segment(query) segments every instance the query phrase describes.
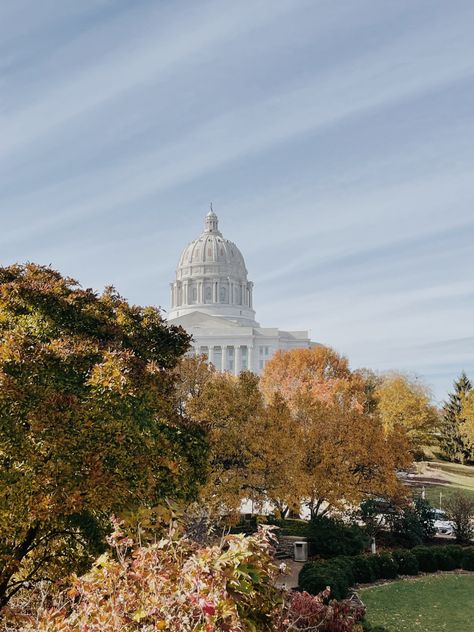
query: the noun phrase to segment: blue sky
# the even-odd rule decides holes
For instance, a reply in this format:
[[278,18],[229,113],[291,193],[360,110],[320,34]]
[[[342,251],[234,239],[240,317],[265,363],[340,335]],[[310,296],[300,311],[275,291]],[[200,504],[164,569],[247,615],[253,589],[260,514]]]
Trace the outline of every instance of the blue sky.
[[462,368],[474,378],[474,2],[470,0],[243,0],[239,1],[91,0],[1,0],[0,13],[0,262],[32,261],[48,264],[98,290],[111,283],[132,302],[168,307],[168,288],[182,247],[201,232],[203,217],[212,199],[224,235],[241,247],[254,285],[257,319],[265,326],[310,330],[312,337],[348,355],[353,366],[403,370],[421,376],[441,400]]

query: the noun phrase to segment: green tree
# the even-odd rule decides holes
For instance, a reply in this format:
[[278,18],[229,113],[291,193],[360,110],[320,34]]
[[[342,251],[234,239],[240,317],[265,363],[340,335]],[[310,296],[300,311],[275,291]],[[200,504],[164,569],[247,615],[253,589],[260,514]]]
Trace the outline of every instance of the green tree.
[[472,390],[473,386],[466,374],[463,371],[460,376],[454,383],[454,391],[448,395],[448,399],[444,404],[442,413],[443,419],[440,431],[440,442],[444,455],[451,461],[459,463],[464,463],[473,459],[473,452],[468,439],[464,431],[465,417],[463,410],[463,403]]
[[20,589],[41,579],[53,580],[72,570],[83,570],[101,547],[110,514],[128,512],[141,507],[154,507],[166,497],[185,498],[194,496],[205,472],[206,450],[205,436],[200,428],[184,423],[176,407],[174,366],[189,346],[189,336],[180,328],[167,326],[157,309],[131,306],[111,288],[99,296],[49,268],[29,264],[0,268],[0,608]]

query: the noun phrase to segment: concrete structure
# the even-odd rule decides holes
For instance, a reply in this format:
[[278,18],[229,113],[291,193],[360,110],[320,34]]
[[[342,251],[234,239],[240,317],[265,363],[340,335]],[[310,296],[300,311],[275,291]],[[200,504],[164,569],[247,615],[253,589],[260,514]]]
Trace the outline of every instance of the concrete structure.
[[211,207],[205,219],[204,232],[187,246],[182,253],[177,267],[175,280],[171,284],[171,307],[169,315],[169,322],[183,327],[193,338],[193,348],[196,353],[204,353],[217,369],[237,374],[243,370],[250,370],[259,374],[272,355],[279,349],[307,348],[313,346],[306,331],[282,331],[276,328],[264,328],[256,321],[253,306],[253,283],[249,280],[244,258],[235,244],[224,238],[219,230],[218,219]]

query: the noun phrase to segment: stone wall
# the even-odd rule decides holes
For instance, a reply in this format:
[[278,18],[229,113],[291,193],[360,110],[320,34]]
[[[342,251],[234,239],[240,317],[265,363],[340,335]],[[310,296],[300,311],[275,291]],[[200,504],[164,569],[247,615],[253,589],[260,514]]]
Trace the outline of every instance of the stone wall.
[[306,542],[308,538],[300,536],[288,536],[278,535],[278,544],[276,548],[276,556],[280,559],[289,558],[293,559],[294,555],[294,542]]

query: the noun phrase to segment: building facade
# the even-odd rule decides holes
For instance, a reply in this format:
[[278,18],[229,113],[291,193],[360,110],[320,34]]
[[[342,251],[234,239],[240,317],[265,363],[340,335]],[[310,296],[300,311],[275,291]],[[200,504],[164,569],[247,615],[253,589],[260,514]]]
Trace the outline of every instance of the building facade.
[[313,346],[306,331],[282,331],[276,328],[263,328],[256,320],[253,305],[253,283],[249,280],[244,258],[235,244],[224,238],[219,230],[218,219],[211,208],[205,219],[204,232],[184,249],[179,260],[175,279],[171,284],[171,308],[169,314],[169,323],[182,326],[193,337],[193,352],[205,354],[218,370],[238,373],[243,370],[250,370],[260,375],[266,363],[276,351]]

